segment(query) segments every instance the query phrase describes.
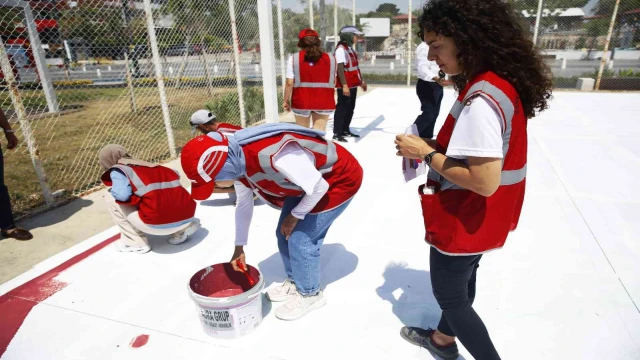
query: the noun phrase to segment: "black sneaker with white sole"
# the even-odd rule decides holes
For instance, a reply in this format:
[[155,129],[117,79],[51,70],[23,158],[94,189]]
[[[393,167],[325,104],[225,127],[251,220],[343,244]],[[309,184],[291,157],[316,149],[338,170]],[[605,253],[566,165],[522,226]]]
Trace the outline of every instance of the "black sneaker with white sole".
[[343,136],[345,135],[339,134],[334,134],[332,139],[335,141],[343,142],[347,142],[347,139]]
[[347,132],[343,135],[346,137],[360,138],[360,135],[355,134],[350,131]]
[[420,328],[406,326],[402,328],[400,333],[403,339],[417,346],[423,347],[430,351],[444,360],[454,360],[458,359],[459,355],[458,349],[455,343],[445,346],[440,346],[434,343],[431,339],[431,335],[436,331],[432,329],[425,330]]

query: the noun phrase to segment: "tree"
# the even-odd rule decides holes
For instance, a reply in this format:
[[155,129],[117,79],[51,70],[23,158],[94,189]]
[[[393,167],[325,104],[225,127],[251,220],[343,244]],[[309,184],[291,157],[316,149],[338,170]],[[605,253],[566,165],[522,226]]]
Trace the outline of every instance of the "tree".
[[389,13],[394,15],[394,16],[399,14],[400,10],[397,6],[397,5],[390,3],[382,3],[384,4],[380,4],[376,10],[376,12],[381,13]]

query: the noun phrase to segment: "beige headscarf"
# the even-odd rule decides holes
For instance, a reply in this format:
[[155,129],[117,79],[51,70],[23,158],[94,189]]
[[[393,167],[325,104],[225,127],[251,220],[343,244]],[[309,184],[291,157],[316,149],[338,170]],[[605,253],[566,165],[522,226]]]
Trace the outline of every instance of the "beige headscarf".
[[155,167],[158,165],[140,160],[134,159],[129,155],[124,147],[120,145],[114,144],[110,144],[105,146],[100,150],[99,155],[99,161],[100,165],[105,171],[111,168],[117,164],[132,165],[144,166],[149,167]]
[[99,161],[100,165],[105,171],[117,164],[120,159],[125,158],[131,158],[131,157],[123,146],[115,144],[110,144],[105,146],[100,150],[99,155]]

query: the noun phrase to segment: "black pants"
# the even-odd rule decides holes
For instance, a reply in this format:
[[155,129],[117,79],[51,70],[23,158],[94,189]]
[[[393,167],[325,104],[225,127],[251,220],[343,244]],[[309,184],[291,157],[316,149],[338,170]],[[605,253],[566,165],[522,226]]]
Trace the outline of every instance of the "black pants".
[[483,322],[472,307],[476,292],[476,273],[482,255],[468,256],[451,256],[445,255],[432,247],[430,251],[430,265],[432,286],[434,295],[443,313],[438,325],[437,330],[446,335],[458,337],[460,341],[476,360],[495,359],[500,359]]
[[350,132],[349,128],[352,120],[356,104],[357,88],[350,88],[350,96],[344,96],[342,88],[337,89],[338,99],[334,116],[334,135],[341,135]]
[[429,82],[419,79],[416,88],[416,92],[420,100],[422,114],[419,115],[414,122],[417,126],[421,138],[433,138],[435,124],[439,114],[442,100],[443,98],[443,87],[434,82]]
[[0,148],[0,229],[5,230],[9,230],[15,227],[8,190],[4,182],[4,163],[2,151]]

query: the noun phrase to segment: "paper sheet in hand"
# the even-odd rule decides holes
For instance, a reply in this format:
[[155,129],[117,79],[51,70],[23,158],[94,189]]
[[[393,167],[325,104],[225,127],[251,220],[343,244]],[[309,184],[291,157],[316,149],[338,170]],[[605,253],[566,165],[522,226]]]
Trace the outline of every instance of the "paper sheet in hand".
[[[405,182],[415,179],[417,177],[426,173],[426,168],[423,161],[419,160],[410,159],[402,158],[402,168]],[[415,124],[413,124],[405,130],[405,135],[411,134],[419,136],[419,133]]]

